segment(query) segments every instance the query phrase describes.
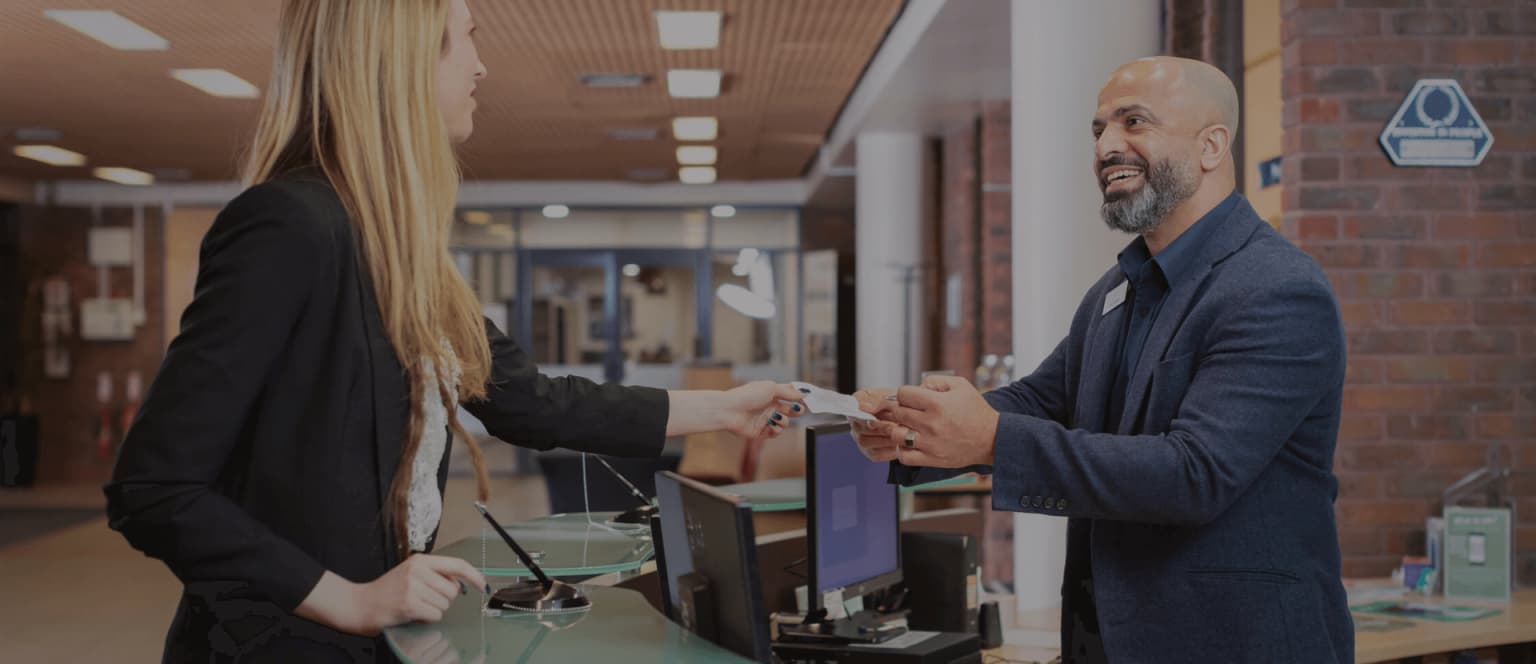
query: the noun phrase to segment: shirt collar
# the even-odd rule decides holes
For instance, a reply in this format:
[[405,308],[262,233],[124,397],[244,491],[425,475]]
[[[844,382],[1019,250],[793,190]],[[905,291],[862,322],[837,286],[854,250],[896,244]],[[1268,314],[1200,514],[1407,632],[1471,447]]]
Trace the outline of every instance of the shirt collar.
[[1212,233],[1212,229],[1236,207],[1242,196],[1235,191],[1204,215],[1153,258],[1143,237],[1137,236],[1118,256],[1121,270],[1126,279],[1133,282],[1149,261],[1154,264],[1170,288],[1194,269],[1192,263],[1198,253],[1198,249]]

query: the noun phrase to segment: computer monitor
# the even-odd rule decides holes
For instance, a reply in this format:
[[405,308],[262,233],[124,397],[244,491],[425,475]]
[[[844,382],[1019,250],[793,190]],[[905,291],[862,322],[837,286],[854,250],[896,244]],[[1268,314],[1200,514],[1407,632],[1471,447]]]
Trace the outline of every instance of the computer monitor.
[[[694,574],[707,579],[710,592],[708,605],[713,607],[712,616],[700,616],[699,622],[712,624],[714,634],[703,635],[722,647],[760,662],[770,662],[772,658],[767,616],[759,578],[758,561],[751,505],[740,497],[668,471],[663,474],[679,484],[686,541]],[[673,600],[680,603],[680,597],[675,595]]]
[[898,487],[888,481],[889,464],[870,461],[860,452],[847,423],[807,428],[807,482],[809,599],[812,610],[824,608],[824,596],[839,589],[846,601],[901,582]]
[[678,579],[693,571],[692,557],[688,547],[680,484],[675,475],[666,471],[657,471],[655,475],[656,501],[658,509],[657,516],[651,523],[653,542],[657,556],[656,560],[663,611],[670,618],[677,620],[676,603],[678,595]]

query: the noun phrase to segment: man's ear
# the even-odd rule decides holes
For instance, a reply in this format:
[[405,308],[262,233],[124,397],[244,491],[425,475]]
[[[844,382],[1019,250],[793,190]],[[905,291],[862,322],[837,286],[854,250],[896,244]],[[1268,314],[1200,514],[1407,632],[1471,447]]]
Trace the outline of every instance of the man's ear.
[[1228,155],[1231,149],[1232,133],[1231,129],[1225,125],[1217,124],[1208,127],[1202,130],[1198,138],[1200,163],[1203,171],[1214,171]]

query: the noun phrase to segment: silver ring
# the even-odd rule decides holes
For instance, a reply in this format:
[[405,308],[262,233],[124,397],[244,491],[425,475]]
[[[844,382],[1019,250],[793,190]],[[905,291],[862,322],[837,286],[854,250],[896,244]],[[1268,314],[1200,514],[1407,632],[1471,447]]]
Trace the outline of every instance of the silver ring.
[[907,449],[915,449],[915,443],[917,436],[917,431],[909,429],[905,435],[903,445]]

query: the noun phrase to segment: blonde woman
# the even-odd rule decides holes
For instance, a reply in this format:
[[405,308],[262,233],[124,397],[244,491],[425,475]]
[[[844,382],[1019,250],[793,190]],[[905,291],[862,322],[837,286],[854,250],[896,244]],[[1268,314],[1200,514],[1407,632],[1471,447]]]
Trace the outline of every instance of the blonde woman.
[[376,634],[393,623],[439,620],[453,597],[486,581],[465,561],[429,555],[440,515],[448,442],[455,438],[469,447],[483,500],[488,481],[479,449],[454,418],[461,403],[494,435],[520,445],[634,456],[659,455],[666,435],[726,429],[752,441],[769,435],[803,408],[793,387],[758,382],[725,392],[665,391],[542,376],[519,347],[481,317],[477,299],[456,272],[446,244],[459,180],[453,145],[472,133],[475,87],[486,72],[473,43],[474,22],[464,0],[288,0],[283,11],[275,67],[245,174],[250,188],[225,208],[203,242],[196,294],[126,442],[107,490],[110,523],[138,549],[165,562],[186,587],[164,648],[166,661],[388,661],[393,659]]

